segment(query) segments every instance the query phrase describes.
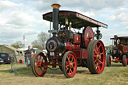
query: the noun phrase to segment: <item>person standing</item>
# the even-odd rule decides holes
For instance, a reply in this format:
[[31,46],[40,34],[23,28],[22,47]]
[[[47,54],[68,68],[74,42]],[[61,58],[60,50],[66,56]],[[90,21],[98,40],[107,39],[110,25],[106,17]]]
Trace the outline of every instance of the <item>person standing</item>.
[[109,48],[107,48],[106,53],[108,55],[110,55],[110,51]]
[[28,48],[25,53],[25,62],[28,63],[28,59],[32,58],[31,57],[31,46],[29,44]]

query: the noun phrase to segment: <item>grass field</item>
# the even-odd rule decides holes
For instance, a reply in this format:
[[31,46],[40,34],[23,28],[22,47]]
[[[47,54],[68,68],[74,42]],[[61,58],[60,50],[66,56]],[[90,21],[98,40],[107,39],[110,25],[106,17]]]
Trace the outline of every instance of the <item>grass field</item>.
[[31,68],[29,66],[28,68],[24,66],[21,67],[16,70],[16,73],[9,73],[11,66],[12,65],[8,64],[0,65],[0,85],[128,85],[128,65],[127,67],[123,67],[122,64],[118,63],[112,63],[112,66],[110,67],[105,67],[103,73],[99,74],[90,74],[89,70],[86,68],[78,67],[77,70],[78,68],[76,75],[72,78],[65,78],[64,74],[58,69],[59,70],[52,70],[48,69],[47,72],[44,77],[35,77],[32,72]]

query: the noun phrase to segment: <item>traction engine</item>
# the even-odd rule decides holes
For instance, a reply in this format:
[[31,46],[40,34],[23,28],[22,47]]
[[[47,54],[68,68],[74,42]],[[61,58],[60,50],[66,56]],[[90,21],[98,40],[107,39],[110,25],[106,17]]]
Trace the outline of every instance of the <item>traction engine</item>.
[[118,62],[122,63],[123,66],[127,66],[128,64],[128,36],[119,36],[119,37],[116,35],[114,35],[114,38],[109,38],[114,41],[112,49],[109,54],[107,54],[106,60],[106,64],[108,67],[111,66],[111,62],[113,62],[118,63]]
[[[49,30],[50,33],[52,33],[52,37],[48,39],[46,45],[47,53],[46,55],[41,52],[35,54],[31,61],[31,65],[33,73],[36,76],[44,76],[45,72],[46,73],[48,66],[51,66],[52,68],[56,68],[57,65],[67,78],[73,77],[75,75],[78,66],[87,67],[92,74],[98,74],[103,72],[105,65],[105,60],[106,58],[104,45],[102,41],[100,40],[99,40],[102,36],[99,30],[99,27],[102,27],[107,28],[107,25],[91,18],[77,12],[72,11],[60,10],[59,12],[60,5],[58,4],[52,4],[53,12],[49,12],[45,14],[43,14],[43,19],[48,21],[53,22],[53,30]],[[96,27],[97,28],[96,33],[94,33],[92,27]],[[83,32],[77,32],[75,31],[76,29],[81,31]],[[96,40],[94,40],[94,37],[96,37]]]

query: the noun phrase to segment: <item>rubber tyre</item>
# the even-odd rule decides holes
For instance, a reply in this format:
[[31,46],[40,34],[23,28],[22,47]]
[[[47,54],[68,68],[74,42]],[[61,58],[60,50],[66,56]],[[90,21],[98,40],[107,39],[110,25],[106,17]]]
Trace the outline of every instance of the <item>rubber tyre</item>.
[[44,76],[47,70],[47,59],[45,55],[41,52],[39,53],[37,53],[32,57],[31,62],[31,66],[33,74],[37,77],[41,77]]
[[122,64],[123,66],[127,66],[127,62],[128,64],[127,59],[126,55],[123,55],[122,58]]
[[89,44],[87,50],[87,56],[88,54],[87,62],[87,66],[89,70],[92,74],[98,74],[103,72],[105,65],[106,56],[105,51],[104,45],[101,40],[92,40]]
[[64,55],[62,61],[62,70],[64,74],[67,78],[70,78],[74,76],[77,70],[77,61],[75,55],[72,51],[67,51]]

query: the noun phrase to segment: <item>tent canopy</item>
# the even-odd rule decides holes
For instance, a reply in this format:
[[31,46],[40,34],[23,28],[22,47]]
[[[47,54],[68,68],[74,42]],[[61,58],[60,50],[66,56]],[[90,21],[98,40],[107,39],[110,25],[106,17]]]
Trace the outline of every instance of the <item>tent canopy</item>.
[[0,53],[6,53],[13,54],[13,55],[18,62],[20,59],[24,59],[24,52],[13,47],[8,45],[0,45]]

